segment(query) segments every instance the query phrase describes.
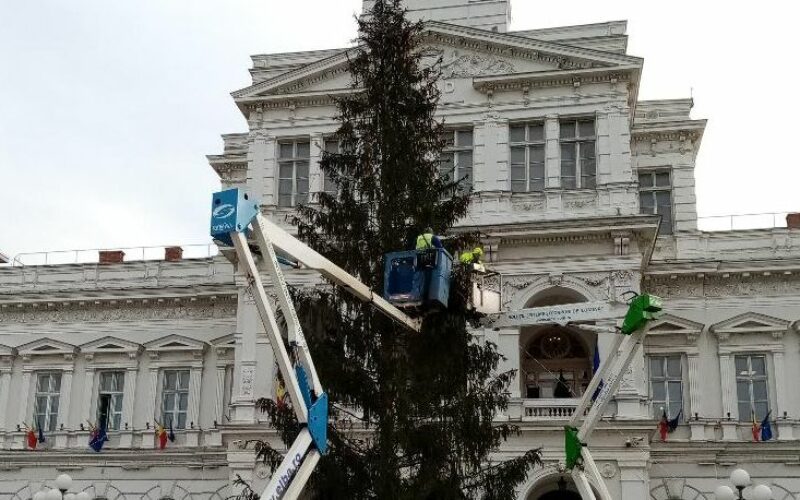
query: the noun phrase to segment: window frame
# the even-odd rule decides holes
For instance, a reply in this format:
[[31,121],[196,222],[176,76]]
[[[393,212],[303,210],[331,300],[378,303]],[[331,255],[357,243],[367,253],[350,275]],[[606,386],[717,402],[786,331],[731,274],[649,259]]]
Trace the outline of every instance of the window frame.
[[[740,422],[752,422],[753,414],[759,423],[771,409],[769,366],[769,358],[768,354],[763,352],[740,352],[732,355],[733,359],[734,379],[736,398],[736,406]],[[765,399],[756,401],[753,386],[753,382],[763,382],[764,383]],[[753,358],[762,358],[764,367],[764,375],[753,375],[752,362]],[[746,358],[748,367],[748,375],[742,376],[737,367],[737,360],[740,358]],[[739,382],[746,382],[748,385],[748,395],[749,401],[742,400],[739,391]],[[745,403],[749,402],[750,410],[746,415],[742,415],[740,406],[743,402]],[[761,414],[756,410],[756,403],[765,403],[765,413]]]
[[[510,191],[513,193],[536,192],[544,192],[547,187],[546,152],[546,144],[547,140],[546,125],[544,121],[525,121],[527,122],[509,123],[509,173]],[[514,180],[513,175],[514,166],[513,159],[513,152],[515,148],[524,148],[524,165],[525,177],[524,181],[525,185],[525,190],[514,190],[514,183],[520,180]],[[530,174],[533,167],[531,160],[532,150],[541,148],[542,153],[541,168],[542,166],[541,188],[532,187],[535,178]],[[512,137],[512,129],[521,127],[524,127],[524,137],[523,141],[514,141]],[[542,134],[541,139],[531,139],[531,126],[541,126],[542,130]]]
[[[97,390],[96,419],[98,425],[101,425],[101,415],[102,405],[101,401],[104,395],[109,397],[109,407],[107,415],[106,430],[120,430],[122,425],[122,420],[124,404],[124,394],[126,379],[126,370],[103,370],[98,373]],[[103,379],[105,375],[112,375],[121,376],[121,381],[119,390],[103,390]],[[119,410],[116,409],[116,402],[118,401]]]
[[[38,415],[43,415],[43,419],[46,423],[43,430],[47,432],[53,432],[57,430],[59,413],[61,408],[60,402],[63,379],[63,372],[54,370],[36,371],[35,389],[34,394],[33,424],[38,430],[42,420]],[[45,376],[49,377],[50,381],[48,385],[47,391],[40,391],[40,380]],[[39,402],[42,397],[46,398],[45,408],[43,412],[39,409]],[[54,376],[58,376],[58,391],[52,391]],[[55,411],[53,411],[53,403],[55,400]]]
[[[678,412],[685,408],[686,394],[686,387],[684,363],[685,363],[683,354],[677,353],[656,353],[647,355],[647,368],[649,383],[650,399],[654,418],[660,418],[662,415],[661,405],[667,413],[668,418],[672,419],[678,416]],[[669,392],[669,386],[670,382],[680,384],[680,391],[679,400],[675,402],[671,400]],[[680,372],[678,376],[671,376],[668,371],[669,363],[669,359],[677,359]],[[664,400],[655,400],[655,384],[664,384]],[[661,368],[663,375],[659,376],[654,376],[653,371],[653,361],[657,359],[661,360]],[[673,412],[670,406],[674,404],[678,404],[677,411]]]
[[[309,202],[310,180],[311,148],[312,140],[307,137],[299,137],[297,138],[284,138],[277,141],[276,161],[277,169],[275,178],[277,179],[277,207],[284,209],[290,209]],[[299,192],[299,186],[301,177],[298,176],[298,166],[305,162],[306,166],[305,184],[306,188],[304,192]],[[290,144],[292,147],[292,157],[282,157],[283,146]],[[298,146],[302,144],[306,145],[308,150],[308,156],[298,156]],[[288,194],[282,191],[282,181],[291,181],[291,192]],[[288,165],[291,169],[291,177],[283,177],[281,168]],[[289,196],[289,204],[284,204],[282,200],[284,196]]]
[[[439,175],[445,178],[445,173],[442,168],[443,160],[445,156],[452,158],[452,173],[453,177],[450,181],[459,181],[466,175],[460,171],[462,167],[461,162],[462,158],[468,154],[471,159],[469,169],[469,173],[466,181],[462,182],[459,189],[463,192],[467,192],[473,189],[474,185],[474,158],[475,140],[474,127],[470,126],[455,126],[444,129],[442,132],[444,140],[447,141],[452,137],[452,146],[446,142],[445,146],[442,150],[439,160]],[[459,144],[459,134],[469,132],[470,138],[470,142],[468,146]]]
[[[659,228],[659,235],[672,235],[674,232],[674,202],[673,173],[671,167],[655,167],[651,168],[641,169],[637,171],[637,180],[640,210],[640,214],[659,215],[662,217],[662,223]],[[669,223],[664,225],[664,215],[659,208],[663,206],[658,203],[658,193],[667,193],[669,201]],[[645,212],[644,207],[646,206],[642,203],[643,195],[648,195],[652,197],[651,212]],[[667,178],[668,182],[666,186],[658,186],[657,181],[659,174],[667,174]],[[651,184],[643,186],[641,181],[644,176],[650,177]]]
[[[597,189],[597,165],[598,161],[597,140],[597,121],[596,116],[576,116],[572,117],[560,117],[559,121],[559,177],[561,189],[566,190]],[[563,152],[565,146],[572,146],[574,153],[574,176],[564,176],[564,156]],[[584,160],[589,158],[581,156],[584,144],[591,143],[594,151],[592,158],[594,167],[592,175],[586,175],[584,171]],[[581,135],[581,123],[592,122],[593,133],[590,137]],[[573,135],[569,137],[564,137],[563,132],[566,123],[574,124]],[[574,186],[565,186],[565,178],[574,178]],[[591,178],[592,182],[584,181]]]
[[[161,424],[169,429],[171,421],[173,424],[172,428],[176,430],[186,429],[190,405],[189,399],[191,382],[191,369],[188,367],[173,367],[162,369],[160,376],[161,380],[160,405]],[[176,373],[176,388],[167,388],[168,373]],[[186,376],[186,389],[180,388],[180,374],[185,372]],[[180,410],[180,396],[185,393],[186,399],[186,405],[184,410]],[[166,403],[168,395],[173,395],[172,409],[168,409]],[[183,416],[183,422],[179,421],[181,416]]]

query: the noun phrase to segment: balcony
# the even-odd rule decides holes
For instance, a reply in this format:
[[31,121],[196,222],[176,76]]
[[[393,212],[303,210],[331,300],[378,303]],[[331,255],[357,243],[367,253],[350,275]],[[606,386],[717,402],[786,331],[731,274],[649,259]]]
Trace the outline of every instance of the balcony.
[[565,421],[571,419],[575,412],[580,400],[579,398],[570,398],[562,399],[550,398],[530,399],[512,398],[509,402],[508,415],[511,420],[534,421]]

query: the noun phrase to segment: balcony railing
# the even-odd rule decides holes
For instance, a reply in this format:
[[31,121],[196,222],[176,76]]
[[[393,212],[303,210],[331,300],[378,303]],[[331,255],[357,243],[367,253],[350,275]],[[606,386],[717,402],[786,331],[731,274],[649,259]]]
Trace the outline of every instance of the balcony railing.
[[508,413],[510,418],[514,419],[533,420],[568,420],[573,416],[580,401],[578,398],[547,398],[545,399],[512,399],[509,403]]
[[[78,264],[98,263],[100,253],[104,249],[87,249],[85,250],[72,250],[26,253],[16,255],[11,262],[12,266],[22,267],[26,266],[49,265]],[[165,249],[170,246],[154,246],[150,247],[130,247],[107,249],[124,252],[126,262],[135,261],[156,261],[165,259]],[[182,252],[182,259],[199,259],[213,257],[220,253],[218,248],[214,243],[202,244],[180,245]]]

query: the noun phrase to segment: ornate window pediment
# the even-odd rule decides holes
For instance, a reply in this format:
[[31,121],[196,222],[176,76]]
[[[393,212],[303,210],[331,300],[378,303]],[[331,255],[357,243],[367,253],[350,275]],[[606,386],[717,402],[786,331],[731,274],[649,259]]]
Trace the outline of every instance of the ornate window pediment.
[[158,358],[161,354],[168,353],[192,353],[194,358],[201,358],[207,346],[208,343],[180,335],[174,334],[147,343],[143,346],[149,354],[151,358]]
[[230,334],[212,340],[210,343],[213,346],[217,353],[218,357],[225,356],[229,354],[232,355],[235,349],[235,334]]
[[126,355],[131,359],[135,359],[142,350],[142,345],[127,340],[111,336],[107,336],[81,345],[80,348],[85,355],[87,359],[91,360],[97,355],[109,354],[120,355]]
[[664,336],[685,335],[687,342],[693,344],[697,341],[704,327],[703,324],[670,314],[665,314],[652,324],[648,332],[648,336]]
[[72,360],[79,349],[77,346],[49,338],[44,338],[19,346],[17,350],[24,360],[29,360],[33,357],[38,356],[62,356],[66,360]]
[[728,341],[732,335],[743,334],[754,334],[769,333],[776,339],[782,338],[790,327],[790,321],[753,312],[747,312],[713,325],[710,328],[720,341]]

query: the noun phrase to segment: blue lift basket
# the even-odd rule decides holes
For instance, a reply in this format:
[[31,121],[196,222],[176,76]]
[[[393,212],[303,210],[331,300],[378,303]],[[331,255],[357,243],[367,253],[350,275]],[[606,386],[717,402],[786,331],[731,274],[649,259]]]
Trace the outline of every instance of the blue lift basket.
[[418,250],[394,252],[385,255],[384,268],[384,298],[399,308],[432,305],[448,306],[452,265],[452,257],[445,249]]

